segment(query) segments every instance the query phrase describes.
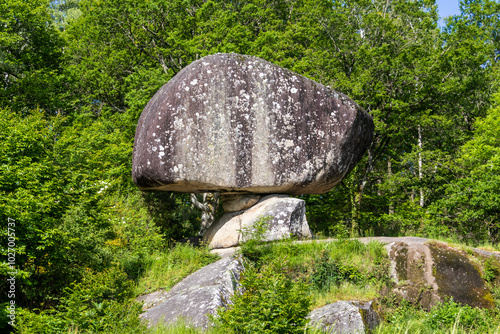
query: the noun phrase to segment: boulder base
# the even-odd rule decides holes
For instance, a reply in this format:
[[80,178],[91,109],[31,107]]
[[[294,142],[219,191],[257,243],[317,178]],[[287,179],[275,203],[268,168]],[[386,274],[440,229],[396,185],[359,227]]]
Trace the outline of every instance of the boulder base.
[[226,248],[236,246],[245,240],[245,230],[250,230],[254,223],[261,219],[269,219],[265,222],[269,225],[262,241],[268,241],[277,240],[294,236],[303,239],[308,239],[312,237],[305,215],[305,201],[284,195],[269,195],[261,198],[259,202],[247,210],[224,214],[220,219],[212,224],[203,236],[203,240],[211,248]]
[[249,208],[255,204],[260,200],[261,196],[259,195],[226,195],[221,198],[222,202],[222,206],[225,212],[234,212],[243,210]]

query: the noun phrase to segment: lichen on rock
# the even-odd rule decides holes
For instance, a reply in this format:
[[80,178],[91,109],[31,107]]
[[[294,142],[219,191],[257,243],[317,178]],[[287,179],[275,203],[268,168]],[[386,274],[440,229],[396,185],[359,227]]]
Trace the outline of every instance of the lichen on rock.
[[135,183],[143,190],[158,190],[184,192],[258,193],[264,194],[275,193],[301,194],[322,193],[329,191],[355,166],[371,142],[374,125],[371,117],[350,98],[325,86],[256,57],[233,54],[214,54],[194,62],[182,70],[156,93],[144,110],[137,125],[133,154],[132,174]]
[[450,298],[457,302],[475,307],[490,308],[494,307],[492,295],[486,286],[479,267],[475,265],[466,254],[443,243],[435,242],[396,242],[389,245],[389,256],[391,260],[392,275],[397,285],[393,291],[405,299],[428,309],[440,302],[444,302]]
[[493,299],[491,293],[486,287],[479,268],[472,263],[465,254],[446,246],[433,243],[428,244],[434,261],[435,271],[435,277],[440,296],[451,296],[457,302],[475,307],[490,308],[494,307]]

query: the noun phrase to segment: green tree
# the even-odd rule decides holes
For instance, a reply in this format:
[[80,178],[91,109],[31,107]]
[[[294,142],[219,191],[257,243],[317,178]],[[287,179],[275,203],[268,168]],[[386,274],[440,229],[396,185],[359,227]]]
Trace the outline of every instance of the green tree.
[[311,301],[307,293],[308,286],[302,282],[295,282],[286,275],[282,259],[278,259],[258,270],[248,261],[245,270],[240,281],[241,287],[232,298],[232,304],[218,310],[218,317],[214,319],[222,330],[237,333],[303,333],[308,320],[306,318]]
[[387,164],[392,155],[413,148],[412,137],[430,110],[438,104],[433,88],[441,79],[435,74],[441,51],[441,40],[437,26],[436,6],[433,1],[351,1],[322,1],[308,4],[309,22],[315,23],[316,31],[313,41],[314,53],[309,56],[310,76],[352,97],[373,116],[375,123],[374,140],[365,158],[343,182],[348,189],[342,208],[348,209],[343,212],[344,220],[355,235],[369,228],[372,220],[363,212],[379,214],[381,208],[388,206],[387,199],[383,197],[378,189],[379,183],[387,172]]
[[408,145],[393,148],[390,161],[392,172],[381,178],[382,181],[378,189],[389,201],[389,209],[378,218],[379,225],[392,228],[399,233],[413,233],[426,235],[447,234],[449,226],[460,235],[465,236],[467,228],[475,229],[472,225],[458,230],[432,215],[434,204],[440,201],[451,180],[455,180],[460,172],[455,161],[461,154],[461,147],[473,134],[473,126],[475,119],[485,116],[490,104],[491,93],[495,90],[495,74],[497,65],[498,43],[496,39],[498,28],[498,3],[491,1],[465,1],[460,4],[462,13],[449,19],[446,26],[441,33],[442,47],[436,62],[434,75],[437,79],[428,95],[430,103],[428,109],[422,113],[415,132],[415,126],[404,140]]
[[444,188],[444,196],[431,207],[436,211],[436,218],[447,225],[453,233],[465,236],[471,241],[488,240],[495,243],[500,241],[500,134],[498,130],[500,126],[500,97],[497,93],[495,100],[495,106],[489,110],[488,114],[485,118],[479,119],[475,122],[474,137],[461,147],[460,156],[456,161],[454,180],[448,183]]
[[62,73],[61,64],[63,53],[62,47],[64,43],[59,33],[53,25],[48,1],[42,0],[29,1],[23,0],[5,0],[0,2],[0,71],[2,75],[2,88],[0,92],[0,106],[10,108],[16,111],[26,111],[31,109],[42,108],[54,113],[65,107],[62,99],[67,88],[66,81]]
[[[98,192],[102,185],[93,177],[85,174],[84,170],[71,169],[59,160],[58,146],[65,120],[62,116],[48,116],[42,112],[32,112],[23,116],[8,110],[1,110],[1,134],[0,165],[2,170],[0,177],[0,215],[2,222],[6,222],[9,218],[15,220],[16,254],[16,267],[19,271],[18,291],[16,302],[21,306],[39,307],[54,305],[62,288],[80,276],[85,267],[102,268],[110,261],[110,257],[99,247],[110,235],[108,216],[109,212],[100,204]],[[2,254],[6,254],[6,240],[7,232],[5,223],[2,227]],[[2,267],[2,275],[6,275],[7,268]]]

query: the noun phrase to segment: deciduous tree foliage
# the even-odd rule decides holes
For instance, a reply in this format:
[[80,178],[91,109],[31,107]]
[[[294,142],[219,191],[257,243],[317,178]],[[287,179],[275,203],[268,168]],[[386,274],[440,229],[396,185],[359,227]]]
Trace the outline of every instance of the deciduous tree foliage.
[[456,168],[454,172],[454,182],[450,182],[445,185],[443,191],[445,195],[432,205],[432,209],[437,211],[435,218],[448,227],[455,233],[477,239],[488,240],[496,244],[500,239],[500,130],[500,108],[498,104],[500,96],[495,95],[495,106],[489,110],[487,116],[476,121],[473,138],[462,146],[458,157],[455,162]]
[[64,90],[66,85],[61,69],[61,59],[63,55],[63,42],[60,35],[53,25],[48,6],[49,2],[45,0],[23,1],[4,0],[0,4],[0,71],[2,75],[2,88],[0,92],[0,106],[5,107],[9,106],[17,110],[26,110],[41,107],[52,113],[63,107],[61,99],[64,95]]

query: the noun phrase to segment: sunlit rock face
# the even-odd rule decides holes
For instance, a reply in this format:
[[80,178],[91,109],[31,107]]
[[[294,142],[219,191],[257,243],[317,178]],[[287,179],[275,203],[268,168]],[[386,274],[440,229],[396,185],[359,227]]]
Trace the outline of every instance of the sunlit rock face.
[[144,110],[137,125],[133,156],[133,180],[143,190],[158,190],[184,192],[266,193],[313,194],[328,192],[356,165],[371,142],[374,124],[371,117],[347,96],[306,78],[256,57],[233,54],[214,54],[194,62],[182,70],[156,93]]

